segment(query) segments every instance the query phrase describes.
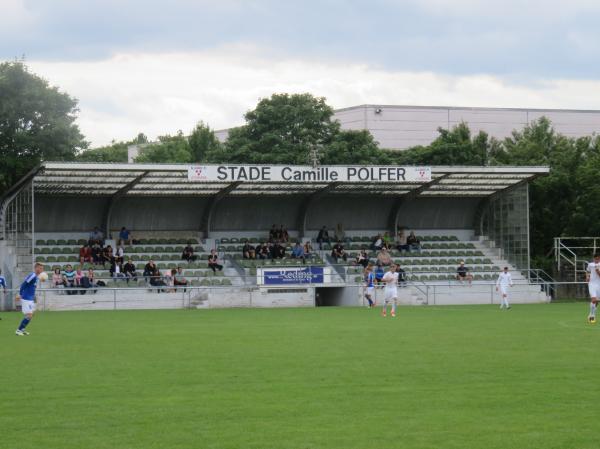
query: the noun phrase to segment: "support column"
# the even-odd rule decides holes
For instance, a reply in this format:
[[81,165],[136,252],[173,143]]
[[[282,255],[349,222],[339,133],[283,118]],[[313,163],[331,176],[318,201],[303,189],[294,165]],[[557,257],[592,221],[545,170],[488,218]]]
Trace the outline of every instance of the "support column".
[[306,233],[306,224],[308,212],[310,207],[317,199],[330,192],[340,185],[340,182],[333,182],[322,188],[314,192],[304,199],[299,209],[297,219],[297,227],[300,239],[304,237]]
[[143,179],[149,172],[145,171],[116,192],[111,197],[108,203],[105,207],[103,214],[103,227],[105,237],[108,238],[110,233],[110,224],[111,220],[112,212],[116,203],[119,199],[125,195]]
[[212,229],[212,222],[213,216],[217,206],[222,199],[239,186],[243,182],[239,181],[230,184],[226,187],[220,190],[220,191],[210,198],[208,204],[203,213],[201,218],[200,225],[200,231],[203,232],[203,237],[208,238]]

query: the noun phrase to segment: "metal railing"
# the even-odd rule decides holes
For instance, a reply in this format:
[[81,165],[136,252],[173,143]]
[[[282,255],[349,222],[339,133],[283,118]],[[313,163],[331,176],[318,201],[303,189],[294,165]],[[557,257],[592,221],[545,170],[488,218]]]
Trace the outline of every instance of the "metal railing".
[[578,274],[584,274],[587,261],[591,259],[592,255],[596,253],[600,247],[600,237],[554,237],[554,255],[555,261],[558,271],[562,271],[565,266],[573,270],[574,277],[574,281],[578,280]]

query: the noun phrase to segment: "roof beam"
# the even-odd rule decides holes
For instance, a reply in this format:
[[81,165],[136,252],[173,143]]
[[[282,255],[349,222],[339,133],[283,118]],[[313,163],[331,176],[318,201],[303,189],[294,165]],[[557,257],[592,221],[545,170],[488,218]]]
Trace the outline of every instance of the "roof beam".
[[200,223],[200,230],[203,234],[204,238],[209,237],[212,230],[212,224],[214,213],[219,202],[231,192],[237,188],[243,182],[237,181],[230,184],[226,187],[222,189],[217,193],[215,195],[211,196],[205,209],[203,212]]
[[300,240],[306,235],[306,230],[307,218],[308,212],[311,206],[315,201],[336,188],[342,183],[338,182],[333,182],[307,196],[303,201],[299,208],[297,216],[297,226]]

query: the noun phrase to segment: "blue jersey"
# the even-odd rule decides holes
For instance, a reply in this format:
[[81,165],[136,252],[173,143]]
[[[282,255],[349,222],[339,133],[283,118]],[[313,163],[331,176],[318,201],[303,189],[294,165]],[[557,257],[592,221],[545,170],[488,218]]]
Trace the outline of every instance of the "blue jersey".
[[375,277],[373,273],[371,272],[369,272],[366,279],[367,285],[367,287],[374,287],[374,283]]
[[6,281],[4,277],[2,276],[0,276],[0,287],[6,288]]
[[21,299],[34,301],[35,297],[37,282],[37,276],[34,271],[28,275],[23,282],[20,287],[20,291],[19,292]]

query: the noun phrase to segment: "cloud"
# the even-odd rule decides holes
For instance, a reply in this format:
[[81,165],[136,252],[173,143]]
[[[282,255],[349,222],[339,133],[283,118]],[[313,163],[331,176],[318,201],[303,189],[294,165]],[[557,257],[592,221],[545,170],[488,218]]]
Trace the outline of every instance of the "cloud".
[[600,81],[536,78],[526,85],[491,75],[471,75],[457,76],[425,71],[390,70],[363,63],[331,61],[325,58],[315,59],[275,57],[254,46],[234,45],[201,52],[158,53],[123,53],[98,61],[58,62],[29,61],[32,69],[80,100],[80,126],[85,135],[96,145],[106,144],[113,139],[130,139],[141,131],[153,138],[164,133],[174,133],[180,129],[188,133],[198,120],[203,120],[216,129],[243,124],[243,113],[255,106],[258,100],[275,92],[306,92],[327,97],[329,105],[338,108],[367,103],[381,104],[559,108],[594,109],[600,102]]

